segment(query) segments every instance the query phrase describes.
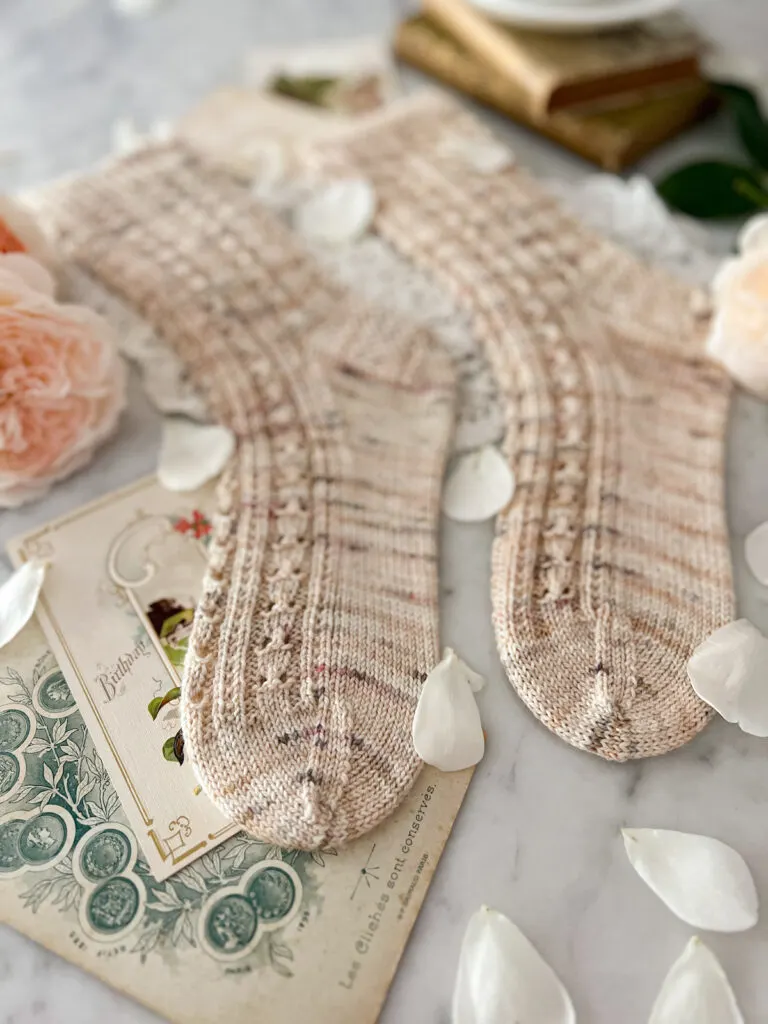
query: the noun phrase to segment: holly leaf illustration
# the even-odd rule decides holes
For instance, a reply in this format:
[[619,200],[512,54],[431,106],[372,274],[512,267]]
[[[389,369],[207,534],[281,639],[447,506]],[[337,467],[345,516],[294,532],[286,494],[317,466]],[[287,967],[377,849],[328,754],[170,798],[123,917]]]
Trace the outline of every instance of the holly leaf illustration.
[[157,716],[164,706],[180,697],[180,687],[174,687],[161,697],[156,697],[151,700],[148,705],[148,711],[153,720],[156,720]]
[[180,763],[175,750],[175,736],[171,736],[163,743],[162,751],[164,758],[168,761]]

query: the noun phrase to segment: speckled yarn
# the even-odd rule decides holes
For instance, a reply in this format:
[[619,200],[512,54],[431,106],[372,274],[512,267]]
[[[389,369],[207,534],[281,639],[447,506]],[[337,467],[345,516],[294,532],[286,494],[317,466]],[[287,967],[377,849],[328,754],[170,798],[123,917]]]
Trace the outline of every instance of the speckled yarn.
[[373,183],[379,200],[374,228],[412,262],[433,275],[472,315],[476,334],[497,377],[507,417],[504,450],[518,478],[513,504],[498,516],[492,563],[493,616],[499,651],[512,684],[535,716],[571,744],[614,761],[659,754],[685,743],[707,723],[711,710],[696,697],[687,679],[686,663],[696,645],[733,617],[734,604],[723,497],[723,444],[730,390],[726,377],[703,356],[707,319],[703,297],[576,223],[545,190],[512,163],[483,173],[469,156],[494,142],[489,132],[450,100],[431,96],[411,102],[317,150],[317,159],[329,174],[364,174]]
[[440,486],[452,423],[454,377],[447,357],[428,334],[383,311],[368,308],[328,281],[285,228],[241,187],[175,143],[138,154],[61,189],[53,206],[66,253],[140,310],[182,357],[216,417],[238,435],[237,454],[222,480],[204,592],[197,609],[182,688],[184,746],[207,794],[227,814],[260,839],[288,848],[310,849],[347,842],[375,827],[408,792],[421,766],[411,742],[411,724],[422,681],[438,658],[436,529]]

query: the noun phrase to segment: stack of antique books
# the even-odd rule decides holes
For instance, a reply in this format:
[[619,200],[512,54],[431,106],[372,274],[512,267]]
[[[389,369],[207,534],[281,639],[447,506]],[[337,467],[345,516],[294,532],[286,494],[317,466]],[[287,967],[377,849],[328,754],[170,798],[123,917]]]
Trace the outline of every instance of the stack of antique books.
[[672,14],[632,26],[584,35],[559,35],[521,30],[490,19],[465,0],[424,0],[421,13],[402,22],[395,36],[395,50],[400,59],[557,142],[610,171],[619,171],[715,109],[716,102],[701,73],[700,60],[705,43],[683,16]]

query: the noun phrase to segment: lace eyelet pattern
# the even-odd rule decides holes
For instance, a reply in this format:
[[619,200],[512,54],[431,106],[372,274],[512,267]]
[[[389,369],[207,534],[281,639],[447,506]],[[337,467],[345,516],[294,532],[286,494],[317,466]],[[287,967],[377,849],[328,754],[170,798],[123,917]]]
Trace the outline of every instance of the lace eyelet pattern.
[[191,635],[180,700],[186,753],[206,793],[228,817],[266,841],[294,849],[341,843],[369,831],[394,809],[411,787],[421,766],[412,744],[411,728],[421,677],[437,658],[436,531],[439,489],[450,435],[454,381],[448,359],[429,333],[388,311],[368,306],[323,273],[274,215],[257,204],[246,190],[177,144],[140,154],[68,187],[56,210],[71,257],[122,297],[176,349],[206,399],[209,414],[237,435],[237,451],[218,484],[218,509],[210,536],[208,568]]
[[517,475],[516,500],[498,516],[492,561],[492,595],[497,643],[508,674],[522,699],[545,724],[574,745],[614,761],[657,754],[686,742],[708,722],[709,710],[692,695],[684,667],[695,645],[733,616],[733,598],[721,483],[723,438],[730,386],[722,373],[702,357],[706,313],[695,292],[574,221],[550,193],[509,163],[482,175],[445,153],[445,139],[464,137],[464,151],[487,146],[489,131],[445,98],[417,98],[378,123],[366,123],[339,143],[321,144],[315,161],[331,173],[368,175],[380,199],[373,229],[465,309],[496,377],[504,405],[504,453]]

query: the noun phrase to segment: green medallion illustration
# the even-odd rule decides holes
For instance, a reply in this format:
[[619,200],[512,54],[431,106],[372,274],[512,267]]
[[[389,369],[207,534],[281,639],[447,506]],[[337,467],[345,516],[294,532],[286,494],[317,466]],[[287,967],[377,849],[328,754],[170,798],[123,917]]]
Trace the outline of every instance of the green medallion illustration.
[[23,862],[19,850],[18,840],[25,823],[23,819],[14,818],[0,823],[0,875],[17,871],[23,867]]
[[[95,958],[117,949],[140,970],[147,961],[162,962],[171,970],[198,956],[218,962],[222,972],[247,960],[248,969],[289,978],[294,971],[293,934],[283,930],[301,911],[316,907],[320,873],[333,850],[318,854],[277,850],[245,834],[237,834],[164,880],[156,879],[140,853],[139,840],[125,820],[106,769],[50,653],[44,651],[23,665],[23,673],[0,659],[0,910],[14,905],[34,922],[45,920],[45,929],[60,925],[72,941],[86,940]],[[161,702],[170,693],[161,687]]]
[[9,708],[0,712],[0,751],[9,753],[15,751],[25,743],[32,730],[32,724],[29,717],[19,709]]
[[26,763],[23,755],[25,749],[31,743],[34,733],[34,718],[26,707],[6,707],[0,711],[0,801],[9,799],[18,788],[25,775]]
[[137,918],[141,904],[140,892],[137,882],[125,876],[117,876],[100,883],[92,892],[87,901],[85,913],[91,928],[97,933],[110,938],[128,928]]
[[65,858],[71,847],[75,829],[73,818],[65,809],[51,805],[41,812],[27,811],[9,815],[0,821],[0,874],[6,875],[41,870],[53,867]]
[[38,711],[46,717],[55,718],[67,716],[75,709],[76,703],[62,672],[57,669],[44,676],[37,685],[33,697],[33,702]]
[[21,774],[21,763],[17,757],[12,753],[0,752],[0,798],[5,796],[16,786]]
[[260,921],[269,924],[281,922],[290,914],[296,902],[297,886],[286,865],[271,865],[254,872],[246,888],[246,896],[256,911]]
[[123,831],[115,827],[110,827],[89,835],[80,846],[79,855],[79,866],[83,876],[89,882],[96,883],[123,873],[135,857],[130,839]]
[[243,954],[248,948],[256,935],[258,924],[256,913],[248,899],[237,893],[230,893],[212,902],[204,919],[204,933],[211,951],[218,956],[235,956]]
[[26,822],[19,835],[18,844],[21,857],[26,864],[36,866],[45,864],[55,859],[66,847],[68,835],[67,825],[64,819],[56,813],[45,811]]

